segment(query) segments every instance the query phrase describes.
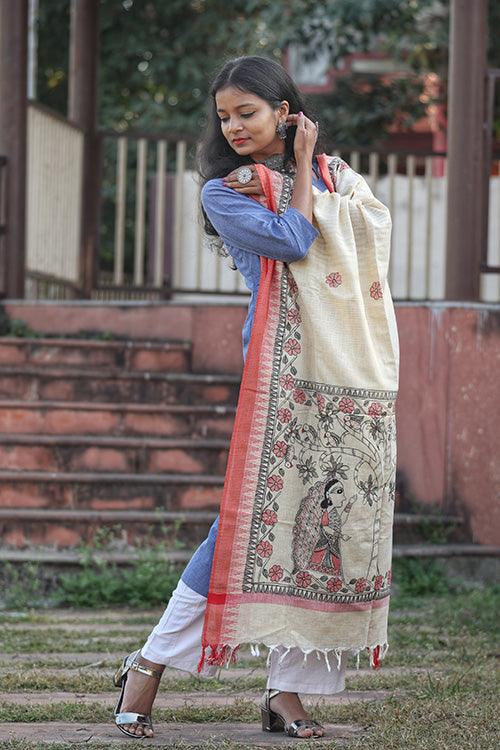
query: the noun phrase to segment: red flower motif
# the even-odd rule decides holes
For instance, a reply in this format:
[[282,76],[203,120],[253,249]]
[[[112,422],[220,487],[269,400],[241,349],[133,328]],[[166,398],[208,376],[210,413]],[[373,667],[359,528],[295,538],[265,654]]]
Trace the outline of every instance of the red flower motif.
[[390,585],[392,581],[392,570],[389,570],[386,575],[387,583]]
[[330,592],[335,592],[339,591],[342,587],[342,582],[340,578],[330,578],[327,582],[327,587]]
[[332,272],[328,276],[327,275],[325,280],[328,285],[333,288],[339,286],[342,282],[342,277],[340,273],[338,272]]
[[284,570],[283,572],[283,568],[279,565],[274,565],[270,568],[269,572],[269,576],[270,580],[275,582],[280,581],[283,576]]
[[305,392],[301,389],[295,389],[293,392],[293,398],[296,403],[298,403],[303,404],[306,400],[306,396]]
[[315,395],[319,411],[323,411],[325,408],[326,404],[326,400],[324,396],[322,394],[316,393]]
[[280,491],[283,487],[283,480],[281,476],[277,475],[270,475],[267,480],[267,487],[273,491]]
[[351,413],[354,411],[355,405],[352,399],[351,399],[347,397],[343,397],[339,403],[339,409],[345,413]]
[[381,589],[383,582],[383,576],[381,575],[377,575],[374,580],[374,589],[377,590]]
[[296,294],[298,292],[298,288],[297,284],[295,280],[291,274],[289,274],[288,279],[288,284],[290,291],[292,294]]
[[269,526],[273,526],[277,521],[277,516],[276,512],[269,509],[267,509],[263,511],[262,515],[262,519],[263,523]]
[[286,390],[290,390],[294,388],[294,380],[292,376],[288,374],[280,376],[279,381],[281,386]]
[[373,299],[377,300],[382,298],[382,288],[380,282],[376,281],[374,282],[373,282],[370,288],[370,294]]
[[366,579],[364,578],[359,578],[356,580],[355,589],[356,593],[360,593],[364,591],[366,587]]
[[381,404],[377,402],[372,402],[374,403],[371,403],[368,409],[368,414],[373,417],[380,417],[382,413],[382,404]]
[[273,551],[273,547],[272,547],[271,543],[266,540],[263,540],[257,545],[256,550],[257,554],[262,557],[266,558],[270,557]]
[[301,350],[301,346],[299,342],[295,339],[291,337],[286,343],[284,347],[285,351],[290,355],[296,355],[300,354]]
[[311,584],[312,580],[312,578],[310,574],[306,572],[299,572],[296,576],[296,582],[298,586],[303,587],[307,587]]
[[273,449],[273,453],[278,457],[284,457],[287,455],[288,447],[287,443],[283,441],[277,441],[274,445]]
[[290,410],[286,408],[282,408],[280,409],[279,409],[277,414],[279,421],[283,423],[287,423],[291,420],[292,416],[292,414]]
[[298,324],[302,322],[299,310],[296,308],[292,308],[288,311],[287,316],[289,321],[294,324]]

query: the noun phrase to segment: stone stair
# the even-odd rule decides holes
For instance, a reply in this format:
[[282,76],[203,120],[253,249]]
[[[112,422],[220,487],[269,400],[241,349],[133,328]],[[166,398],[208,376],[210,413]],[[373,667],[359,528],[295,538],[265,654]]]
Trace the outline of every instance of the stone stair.
[[[190,342],[176,341],[2,338],[0,348],[0,560],[72,564],[82,560],[75,548],[83,542],[89,544],[98,530],[112,527],[123,548],[106,553],[109,559],[125,564],[134,559],[134,547],[152,536],[165,540],[166,556],[180,562],[189,558],[191,551],[203,538],[216,515],[220,501],[239,383],[237,375],[192,373]],[[423,544],[422,524],[453,528],[446,538],[466,554],[491,554],[491,549],[463,543],[470,541],[459,518],[395,513],[395,556],[443,556],[443,546]]]
[[62,549],[73,560],[75,547],[82,542],[90,543],[96,531],[106,526],[122,527],[121,541],[128,546],[137,543],[160,525],[171,529],[176,540],[192,548],[200,541],[216,515],[220,499],[239,383],[237,376],[195,374],[190,371],[191,351],[189,342],[162,341],[4,338],[0,343],[0,525],[2,541],[1,559],[61,559]]

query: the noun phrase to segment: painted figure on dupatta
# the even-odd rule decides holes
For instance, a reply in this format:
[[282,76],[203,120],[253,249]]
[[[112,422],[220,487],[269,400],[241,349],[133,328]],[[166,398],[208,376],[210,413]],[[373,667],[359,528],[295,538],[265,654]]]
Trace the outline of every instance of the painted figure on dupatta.
[[334,477],[314,484],[302,501],[296,516],[293,532],[293,543],[292,552],[295,572],[299,570],[315,570],[326,574],[343,576],[342,571],[341,540],[348,541],[351,537],[342,533],[342,528],[349,511],[342,482]]

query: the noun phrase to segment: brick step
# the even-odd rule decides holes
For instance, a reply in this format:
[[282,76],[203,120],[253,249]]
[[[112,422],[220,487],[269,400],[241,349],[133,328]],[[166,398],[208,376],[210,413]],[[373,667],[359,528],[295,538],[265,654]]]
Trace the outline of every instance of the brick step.
[[[393,550],[393,557],[402,558],[500,558],[500,546],[472,544],[454,545],[429,545],[394,545]],[[60,566],[69,565],[73,566],[82,564],[87,558],[86,554],[72,551],[62,550],[32,549],[28,550],[0,549],[0,562],[20,563],[31,562]],[[95,552],[94,559],[125,566],[131,564],[140,558],[140,554],[132,549],[125,552]],[[194,551],[178,550],[176,551],[166,551],[161,557],[167,561],[186,563],[191,557]]]
[[58,368],[14,367],[2,366],[0,370],[0,399],[21,399],[31,401],[83,401],[151,403],[218,404],[232,405],[236,403],[240,378],[233,375],[219,375],[182,373],[130,372],[104,367],[97,370],[77,368]]
[[72,402],[60,401],[29,402],[16,400],[8,401],[0,401],[0,432],[22,434],[29,433],[65,435],[105,435],[110,436],[129,435],[195,437],[230,436],[234,421],[235,407],[221,404],[203,405],[110,403]]
[[[132,545],[150,539],[155,527],[162,526],[161,532],[168,541],[169,535],[168,526],[176,541],[191,547],[199,543],[205,538],[210,526],[217,516],[218,509],[210,511],[166,511],[158,509],[154,511],[69,509],[63,508],[54,509],[50,508],[38,509],[17,507],[11,508],[0,508],[0,535],[5,543],[18,548],[33,545],[54,544],[60,547],[71,547],[83,541],[90,544],[95,532],[105,526],[113,527],[120,530],[120,541]],[[428,516],[403,514],[396,513],[394,517],[394,538],[399,543],[407,542],[407,527],[416,527],[425,519],[427,523]],[[461,519],[451,517],[442,517],[439,522],[461,524]]]
[[139,546],[150,543],[152,539],[170,546],[182,544],[193,550],[206,536],[210,526],[217,516],[217,510],[209,511],[170,512],[166,511],[126,511],[60,510],[6,509],[0,508],[0,536],[6,546],[19,548],[54,545],[58,548],[70,549],[82,543],[90,544],[96,532],[106,526],[110,529],[114,539],[118,539],[120,544]]
[[12,337],[1,337],[0,342],[0,365],[50,367],[60,367],[64,366],[84,368],[94,368],[98,367],[117,368],[127,371],[143,371],[182,372],[190,369],[191,345],[187,342],[156,342],[126,340],[120,341],[111,341],[76,339],[55,339],[51,338],[23,339]]
[[121,510],[138,509],[151,510],[158,508],[162,510],[213,509],[219,508],[224,477],[220,475],[196,474],[134,474],[103,472],[58,473],[27,471],[22,472],[0,471],[0,505],[4,508],[22,508]]
[[225,439],[200,440],[176,438],[164,438],[89,436],[63,436],[24,434],[12,435],[0,433],[0,470],[66,472],[95,471],[156,474],[166,472],[202,474],[209,473],[221,474],[225,471],[229,441]]

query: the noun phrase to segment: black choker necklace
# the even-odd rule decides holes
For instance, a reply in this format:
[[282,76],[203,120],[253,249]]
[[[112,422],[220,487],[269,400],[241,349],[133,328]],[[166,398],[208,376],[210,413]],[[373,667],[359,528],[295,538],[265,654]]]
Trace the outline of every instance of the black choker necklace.
[[287,174],[294,174],[296,170],[294,165],[289,159],[287,164],[285,164],[285,154],[278,153],[280,154],[274,154],[269,157],[261,162],[256,162],[264,164],[267,167],[272,170],[281,172]]

